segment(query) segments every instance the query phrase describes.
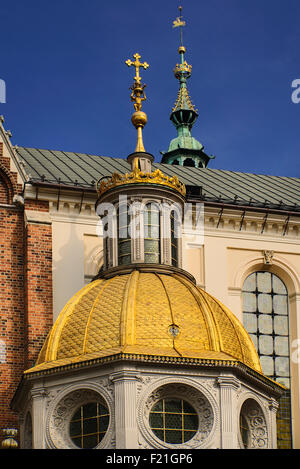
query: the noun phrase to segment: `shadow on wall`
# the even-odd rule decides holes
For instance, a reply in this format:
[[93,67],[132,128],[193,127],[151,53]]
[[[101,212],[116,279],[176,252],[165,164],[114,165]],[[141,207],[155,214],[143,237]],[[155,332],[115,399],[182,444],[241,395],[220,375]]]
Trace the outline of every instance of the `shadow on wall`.
[[72,205],[65,203],[60,209],[60,213],[70,216],[70,222],[62,221],[54,221],[52,226],[53,240],[53,265],[52,269],[53,275],[53,314],[55,320],[65,305],[76,292],[77,292],[96,275],[103,262],[102,239],[98,236],[95,229],[95,235],[86,234],[84,228],[84,223],[81,217],[83,215],[91,215],[91,210],[89,206],[85,207],[83,212],[79,213],[79,204]]

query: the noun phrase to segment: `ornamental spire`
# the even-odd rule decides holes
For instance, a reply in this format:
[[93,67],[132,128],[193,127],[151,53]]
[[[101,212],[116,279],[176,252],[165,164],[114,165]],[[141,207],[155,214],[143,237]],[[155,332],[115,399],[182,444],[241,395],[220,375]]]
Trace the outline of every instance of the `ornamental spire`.
[[187,87],[187,80],[191,77],[192,67],[185,59],[186,48],[183,44],[183,29],[186,25],[182,15],[182,7],[179,5],[179,15],[173,22],[173,28],[180,28],[180,45],[178,49],[180,60],[176,65],[174,69],[175,78],[179,80],[179,87],[177,99],[172,109],[170,119],[176,128],[177,132],[177,137],[171,140],[168,151],[162,152],[162,163],[172,164],[197,167],[206,167],[211,157],[205,154],[203,150],[203,145],[191,135],[192,128],[198,117],[198,111],[193,104],[189,95]]
[[[135,152],[146,152],[143,144],[142,131],[147,122],[147,115],[141,110],[142,106],[142,102],[146,100],[146,96],[144,90],[146,85],[141,83],[140,70],[141,66],[145,71],[150,65],[146,62],[141,63],[140,60],[141,56],[137,53],[133,56],[135,60],[133,61],[129,59],[125,62],[129,67],[134,65],[136,74],[135,76],[133,85],[129,88],[132,90],[131,97],[135,111],[132,116],[131,120],[134,126],[137,130],[137,143],[136,147]],[[135,160],[135,166],[138,167],[138,159]]]
[[182,28],[187,24],[182,18],[182,8],[183,7],[179,6],[179,16],[173,23],[173,28],[180,27],[180,46],[178,52],[180,55],[180,63],[175,66],[174,72],[175,78],[179,80],[180,84],[180,88],[178,94],[176,102],[172,110],[173,112],[180,109],[191,110],[197,113],[197,111],[192,103],[187,90],[186,83],[187,79],[191,77],[192,66],[187,63],[184,56],[186,49],[183,45],[183,37]]

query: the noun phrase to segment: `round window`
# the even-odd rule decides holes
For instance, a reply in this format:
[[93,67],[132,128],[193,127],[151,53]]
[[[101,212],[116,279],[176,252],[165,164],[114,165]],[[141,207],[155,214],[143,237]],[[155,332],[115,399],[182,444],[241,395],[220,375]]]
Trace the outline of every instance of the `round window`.
[[106,406],[98,402],[92,402],[79,407],[71,419],[70,424],[70,436],[74,444],[78,447],[84,449],[88,449],[95,448],[102,440],[107,430],[109,423],[109,411]]
[[190,440],[196,433],[198,429],[198,415],[194,408],[188,403],[182,399],[166,398],[159,401],[153,406],[150,412],[150,426],[155,435],[161,440],[167,443],[176,444],[184,443]]

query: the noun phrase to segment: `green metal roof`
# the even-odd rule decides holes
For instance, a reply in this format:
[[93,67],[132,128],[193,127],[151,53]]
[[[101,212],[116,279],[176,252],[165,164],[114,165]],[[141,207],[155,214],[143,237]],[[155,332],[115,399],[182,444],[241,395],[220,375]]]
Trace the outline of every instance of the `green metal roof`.
[[[190,189],[201,187],[201,196],[203,200],[242,205],[260,206],[285,210],[300,211],[300,178],[271,176],[236,172],[225,170],[187,167],[176,165],[154,163],[152,167],[161,169],[168,176],[176,175]],[[101,177],[108,176],[115,172],[123,173],[131,171],[126,159],[101,156],[79,153],[18,147],[16,151],[24,171],[25,178],[32,182],[40,182],[92,189]]]

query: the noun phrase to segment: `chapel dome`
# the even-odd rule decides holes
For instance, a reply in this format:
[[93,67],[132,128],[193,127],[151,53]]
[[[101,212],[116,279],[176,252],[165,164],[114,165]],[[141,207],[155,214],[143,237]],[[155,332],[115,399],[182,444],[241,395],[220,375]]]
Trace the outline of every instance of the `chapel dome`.
[[149,271],[134,269],[116,273],[110,277],[99,278],[84,287],[72,297],[63,309],[52,328],[39,355],[36,365],[26,373],[44,370],[103,357],[107,357],[121,353],[140,355],[238,361],[259,372],[261,368],[257,353],[250,337],[241,323],[232,312],[211,295],[195,285],[191,278],[179,269],[171,271]]

